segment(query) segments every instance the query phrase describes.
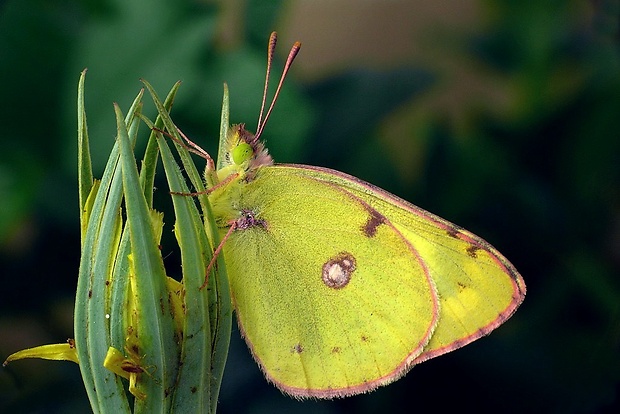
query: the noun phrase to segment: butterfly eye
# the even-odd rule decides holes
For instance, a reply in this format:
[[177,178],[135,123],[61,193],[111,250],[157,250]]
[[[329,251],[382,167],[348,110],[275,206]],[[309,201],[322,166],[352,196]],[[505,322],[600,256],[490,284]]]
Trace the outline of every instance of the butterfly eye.
[[235,165],[239,165],[246,161],[253,156],[254,151],[251,145],[247,143],[242,143],[235,147],[232,151],[232,158]]

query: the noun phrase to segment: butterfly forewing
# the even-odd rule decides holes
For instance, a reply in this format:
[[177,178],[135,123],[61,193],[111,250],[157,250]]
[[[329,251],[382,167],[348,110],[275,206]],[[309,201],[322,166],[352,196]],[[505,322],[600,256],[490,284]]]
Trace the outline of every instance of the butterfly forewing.
[[416,359],[416,363],[445,353],[465,345],[487,334],[500,325],[511,316],[523,300],[526,290],[524,281],[512,264],[488,243],[479,237],[443,219],[413,205],[377,187],[344,173],[318,167],[295,165],[280,165],[275,167],[281,169],[283,174],[296,174],[313,177],[318,180],[340,187],[363,200],[385,216],[411,244],[422,259],[436,286],[440,300],[440,319],[436,329],[423,354]]

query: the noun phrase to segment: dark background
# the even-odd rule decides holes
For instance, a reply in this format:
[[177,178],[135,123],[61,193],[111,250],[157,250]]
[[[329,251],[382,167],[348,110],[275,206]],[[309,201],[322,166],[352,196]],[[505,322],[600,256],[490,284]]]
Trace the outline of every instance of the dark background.
[[[266,382],[235,329],[220,399],[219,412],[422,412],[452,409],[485,412],[616,412],[620,405],[620,114],[619,3],[615,1],[414,1],[360,0],[268,2],[252,1],[95,0],[79,1],[12,0],[0,3],[0,359],[21,348],[61,342],[72,336],[72,312],[80,249],[76,167],[76,91],[79,72],[87,66],[86,101],[95,172],[99,177],[115,137],[113,100],[126,110],[146,77],[163,96],[177,79],[184,81],[172,113],[177,125],[213,154],[216,150],[222,85],[227,80],[231,91],[231,122],[246,122],[253,131],[262,93],[267,35],[274,29],[281,33],[276,74],[293,40],[304,44],[264,136],[276,161],[306,163],[339,169],[379,185],[484,237],[506,255],[522,273],[528,288],[526,299],[514,317],[491,335],[457,351],[415,367],[404,379],[370,394],[337,401],[294,401]],[[71,362],[19,361],[0,371],[0,412],[39,413],[86,412],[89,408],[77,366]],[[163,245],[172,245],[172,215],[168,215]]]

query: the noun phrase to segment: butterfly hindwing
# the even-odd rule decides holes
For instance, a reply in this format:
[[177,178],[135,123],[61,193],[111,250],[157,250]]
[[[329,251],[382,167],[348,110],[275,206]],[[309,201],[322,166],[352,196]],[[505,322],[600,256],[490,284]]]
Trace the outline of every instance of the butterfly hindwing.
[[395,224],[364,200],[341,186],[320,180],[297,168],[269,166],[260,169],[251,182],[238,182],[238,198],[232,202],[241,214],[240,225],[226,242],[224,250],[238,321],[253,354],[270,380],[286,392],[298,396],[334,397],[362,392],[394,380],[404,374],[413,360],[421,355],[437,324],[439,312],[439,299],[425,260]]

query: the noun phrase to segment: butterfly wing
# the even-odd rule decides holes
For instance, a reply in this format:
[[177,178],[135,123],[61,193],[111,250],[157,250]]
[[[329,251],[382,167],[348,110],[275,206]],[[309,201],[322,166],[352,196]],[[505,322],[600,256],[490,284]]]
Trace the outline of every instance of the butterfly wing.
[[366,182],[340,172],[318,167],[298,165],[278,165],[282,175],[299,174],[338,186],[366,203],[386,217],[411,245],[422,259],[436,286],[440,300],[440,319],[431,339],[422,353],[413,363],[418,363],[461,347],[489,333],[500,325],[513,314],[524,299],[526,288],[523,279],[511,263],[486,241],[468,231]]
[[414,361],[422,355],[438,322],[439,300],[431,272],[422,253],[395,224],[366,200],[338,183],[318,178],[301,167],[269,166],[260,169],[252,181],[237,183],[227,190],[227,200],[242,216],[223,247],[239,325],[251,351],[268,378],[285,392],[298,397],[312,396],[326,398],[356,394],[392,381],[403,375]]

